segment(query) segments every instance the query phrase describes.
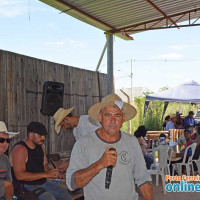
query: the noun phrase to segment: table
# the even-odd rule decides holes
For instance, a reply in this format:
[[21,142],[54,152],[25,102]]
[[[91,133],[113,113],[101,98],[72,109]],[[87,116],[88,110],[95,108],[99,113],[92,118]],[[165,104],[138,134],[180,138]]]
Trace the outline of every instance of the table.
[[182,159],[182,157],[175,157],[170,159],[172,160],[170,161],[174,162],[178,161]]
[[169,131],[147,131],[147,135],[150,135],[150,138],[154,140],[158,140],[156,139],[161,135],[159,134],[164,133],[166,136],[167,139],[169,135]]

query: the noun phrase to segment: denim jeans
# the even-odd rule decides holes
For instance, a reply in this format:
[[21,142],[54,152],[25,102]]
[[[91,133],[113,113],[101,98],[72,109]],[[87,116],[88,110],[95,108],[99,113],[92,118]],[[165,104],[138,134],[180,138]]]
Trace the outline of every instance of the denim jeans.
[[144,157],[146,164],[147,169],[150,169],[151,163],[152,165],[154,161],[153,160],[150,156],[146,155],[144,155]]
[[53,182],[47,180],[47,182],[41,185],[29,185],[25,184],[24,186],[27,190],[31,191],[37,188],[43,188],[47,191],[39,195],[39,200],[71,200],[71,196],[68,192],[66,188],[59,184],[57,184]]

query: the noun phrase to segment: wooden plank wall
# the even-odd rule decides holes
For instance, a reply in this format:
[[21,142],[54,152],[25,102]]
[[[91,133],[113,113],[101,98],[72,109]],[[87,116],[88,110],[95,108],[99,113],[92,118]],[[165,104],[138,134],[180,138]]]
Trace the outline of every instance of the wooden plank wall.
[[[76,107],[73,114],[78,115],[86,114],[90,106],[100,101],[100,100],[106,93],[106,75],[101,73],[98,75],[96,72],[76,68],[30,57],[6,51],[0,50],[0,120],[6,123],[10,131],[18,131],[21,133],[13,139],[11,146],[18,141],[26,138],[26,128],[29,122],[34,121],[38,121],[43,123],[48,127],[48,117],[40,113],[43,84],[45,80],[61,82],[64,83],[65,88],[64,103],[64,108],[68,108],[76,105]],[[74,142],[72,131],[61,131],[61,133],[57,135],[54,130],[54,122],[51,116],[50,123],[50,139],[51,143],[50,148],[50,153],[68,151],[72,149]],[[98,77],[99,75],[100,90],[99,92]]]

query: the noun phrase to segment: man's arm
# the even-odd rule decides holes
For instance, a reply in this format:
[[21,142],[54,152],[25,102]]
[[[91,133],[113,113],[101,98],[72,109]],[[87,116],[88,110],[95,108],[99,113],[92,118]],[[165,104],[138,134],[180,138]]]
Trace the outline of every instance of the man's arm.
[[13,198],[13,192],[14,194],[13,190],[13,186],[12,182],[5,181],[4,183],[4,187],[5,195],[4,193],[5,200],[12,200]]
[[44,172],[45,173],[34,173],[26,172],[26,163],[28,158],[28,154],[26,149],[25,147],[21,145],[16,145],[11,152],[10,156],[11,156],[12,163],[14,172],[17,179],[17,180],[30,181],[31,181],[43,178],[57,178],[59,175],[59,173],[57,169],[52,170]]
[[85,186],[91,181],[93,177],[97,175],[102,169],[107,167],[111,165],[114,167],[115,167],[117,159],[117,152],[115,151],[110,151],[108,150],[112,147],[110,146],[109,146],[104,153],[100,159],[96,162],[90,166],[88,168],[79,170],[74,173],[71,178],[71,183],[67,186],[73,190],[78,189],[76,188],[81,188]]
[[144,156],[143,156],[139,145],[136,139],[137,138],[132,138],[135,140],[132,144],[134,148],[133,163],[134,161],[133,172],[133,177],[135,180],[135,182],[140,189],[142,193],[145,200],[151,200],[152,196],[152,188],[150,184],[148,184],[152,181],[150,176],[147,171],[146,166],[144,159]]
[[146,183],[144,184],[139,187],[142,194],[144,198],[144,200],[152,200],[153,199],[152,192],[152,186],[150,184]]
[[44,164],[43,162],[44,170],[45,172],[49,172],[51,169],[51,168],[48,163],[46,153],[46,151],[43,144],[42,147],[41,145],[44,155]]
[[190,124],[188,115],[187,117],[184,118],[184,126],[186,126]]

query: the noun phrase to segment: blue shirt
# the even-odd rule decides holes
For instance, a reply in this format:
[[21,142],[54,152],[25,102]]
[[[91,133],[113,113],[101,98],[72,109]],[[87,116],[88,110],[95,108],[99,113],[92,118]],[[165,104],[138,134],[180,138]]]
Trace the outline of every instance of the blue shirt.
[[193,126],[199,122],[196,122],[193,116],[191,119],[188,115],[186,118],[185,116],[184,123],[184,128],[186,128],[189,124],[189,126]]

